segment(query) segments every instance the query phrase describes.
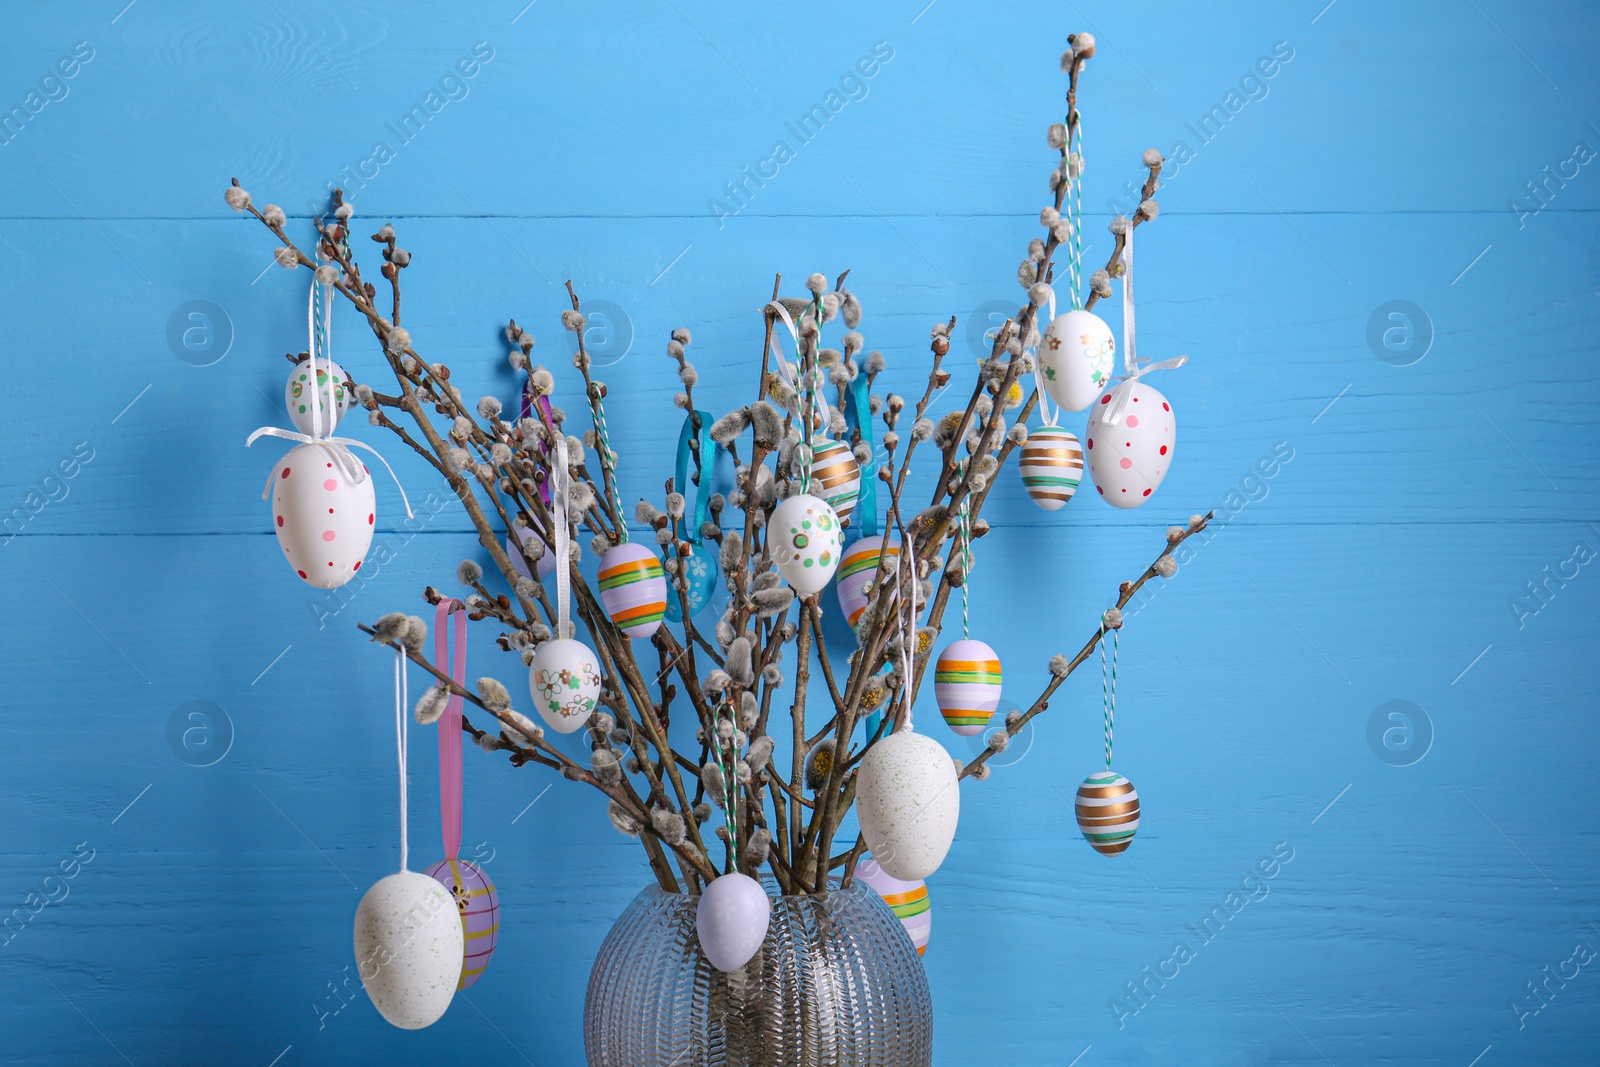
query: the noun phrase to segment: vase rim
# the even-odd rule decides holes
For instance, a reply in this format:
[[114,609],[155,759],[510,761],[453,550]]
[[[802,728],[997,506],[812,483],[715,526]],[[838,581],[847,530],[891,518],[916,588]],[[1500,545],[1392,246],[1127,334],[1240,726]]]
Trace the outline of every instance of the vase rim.
[[[776,885],[776,879],[769,875],[763,875],[758,879],[769,896],[781,901],[809,901],[818,899],[818,893],[803,893],[787,894],[774,892]],[[841,878],[830,877],[828,891],[829,895],[853,893],[863,889],[871,889],[866,884],[858,879],[853,879],[849,887],[843,887]],[[684,892],[669,892],[663,889],[657,884],[649,884],[643,888],[642,894],[663,897],[679,897],[690,898],[691,894]]]

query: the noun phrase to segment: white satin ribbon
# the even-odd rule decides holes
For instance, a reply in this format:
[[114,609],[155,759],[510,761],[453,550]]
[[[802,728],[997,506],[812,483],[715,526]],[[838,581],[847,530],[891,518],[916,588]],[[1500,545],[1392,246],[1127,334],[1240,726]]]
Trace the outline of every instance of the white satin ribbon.
[[[792,366],[784,359],[781,344],[774,344],[776,362],[780,377],[786,385],[795,391],[797,403],[802,394],[798,381],[798,367]],[[794,342],[797,364],[800,359],[800,343],[797,326],[787,309],[779,301],[772,301],[767,305],[765,310],[773,311],[786,327]],[[831,412],[825,396],[819,390],[815,397],[822,423],[822,432],[825,436],[831,418]],[[809,426],[806,430],[808,441],[811,435]]]
[[1123,293],[1124,373],[1112,379],[1118,383],[1112,390],[1110,403],[1104,422],[1109,425],[1118,425],[1132,399],[1133,387],[1143,374],[1156,370],[1175,369],[1184,365],[1189,357],[1184,355],[1140,366],[1136,355],[1135,334],[1135,315],[1133,289],[1133,241],[1134,227],[1130,219],[1122,257],[1123,273]]
[[395,671],[395,710],[397,753],[399,778],[400,872],[408,870],[408,737],[406,710],[408,702],[405,654],[402,640],[395,643],[396,652]]
[[[1025,349],[1032,359],[1034,389],[1038,399],[1038,407],[1043,425],[1047,427],[1056,427],[1059,414],[1059,407],[1055,412],[1050,411],[1048,391],[1043,387],[1039,362],[1038,345]],[[1052,322],[1056,316],[1056,300],[1052,286],[1048,304],[1048,315]],[[1044,331],[1039,331],[1042,339]]]
[[[414,517],[404,490],[389,464],[372,446],[357,440],[343,437],[310,435],[273,426],[257,428],[247,439],[245,447],[250,447],[261,436],[270,436],[303,444],[320,445],[330,461],[336,462],[353,484],[361,484],[368,476],[364,465],[349,451],[352,447],[364,449],[376,457],[393,479],[401,496],[408,518]],[[323,422],[320,403],[321,389],[317,374],[317,355],[320,340],[325,362],[332,362],[325,354],[331,347],[331,287],[324,286],[324,303],[328,310],[324,317],[322,337],[318,337],[315,316],[316,288],[317,284],[314,280],[308,301],[309,371],[313,429],[321,430]],[[263,500],[268,499],[275,475],[270,471],[262,495]],[[334,413],[330,411],[328,421],[330,434],[334,423]]]

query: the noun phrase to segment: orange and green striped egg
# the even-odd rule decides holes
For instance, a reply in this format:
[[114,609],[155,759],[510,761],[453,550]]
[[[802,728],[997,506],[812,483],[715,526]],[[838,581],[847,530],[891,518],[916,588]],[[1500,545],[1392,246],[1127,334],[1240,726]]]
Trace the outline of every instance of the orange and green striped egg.
[[939,655],[935,670],[935,691],[936,701],[946,722],[958,735],[971,736],[978,734],[986,727],[999,704],[1002,688],[1002,667],[997,655],[985,642],[963,638],[952,643]]
[[655,553],[645,546],[630,542],[611,547],[602,559],[599,572],[600,597],[609,617],[632,639],[647,639],[659,628],[667,612],[667,587],[661,563]]

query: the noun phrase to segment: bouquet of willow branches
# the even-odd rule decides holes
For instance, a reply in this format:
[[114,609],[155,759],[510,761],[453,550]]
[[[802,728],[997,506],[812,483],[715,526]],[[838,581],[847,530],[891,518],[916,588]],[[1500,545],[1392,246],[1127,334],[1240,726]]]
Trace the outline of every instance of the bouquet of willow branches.
[[[803,295],[783,296],[780,276],[766,310],[766,340],[753,402],[702,426],[687,330],[674,330],[667,348],[683,386],[675,400],[693,424],[690,440],[710,514],[694,541],[715,544],[728,606],[707,630],[695,623],[687,563],[695,547],[682,536],[687,486],[667,481],[663,510],[641,500],[634,513],[662,548],[669,595],[680,602],[681,631],[663,624],[646,640],[627,636],[579,569],[575,540],[567,566],[577,615],[588,632],[603,678],[598,709],[585,724],[590,756],[580,763],[550,742],[541,727],[515,710],[505,685],[485,677],[469,691],[424,654],[422,620],[394,613],[363,629],[405,653],[437,681],[416,706],[419,721],[435,722],[452,693],[483,711],[482,726],[463,716],[462,727],[487,752],[505,752],[514,765],[538,764],[604,793],[616,829],[638,839],[663,890],[696,893],[723,872],[771,873],[785,894],[826,893],[831,875],[848,883],[865,846],[862,839],[836,840],[856,796],[856,769],[864,754],[900,723],[923,681],[951,597],[967,579],[975,540],[989,531],[980,514],[1001,470],[1027,439],[1026,421],[1040,399],[1020,386],[1039,340],[1037,317],[1051,299],[1057,253],[1069,261],[1072,285],[1082,281],[1070,196],[1079,178],[1077,82],[1095,42],[1079,33],[1061,60],[1069,81],[1065,121],[1048,128],[1053,198],[1017,272],[1027,299],[999,331],[965,407],[939,415],[930,409],[952,376],[944,367],[956,318],[933,326],[925,388],[918,399],[874,392],[885,361],[858,333],[862,306],[845,284],[812,274]],[[591,428],[566,438],[568,414],[550,404],[554,377],[532,362],[533,338],[512,320],[506,332],[531,405],[513,419],[492,396],[470,405],[450,383],[450,370],[418,353],[401,317],[401,277],[411,258],[387,224],[371,236],[382,251],[381,284],[366,281],[351,244],[352,207],[335,191],[332,218],[316,220],[317,239],[309,254],[288,237],[281,208],[256,208],[235,180],[226,201],[258,218],[281,243],[276,258],[284,268],[307,267],[365,317],[395,378],[392,392],[364,382],[354,389],[372,424],[390,431],[437,472],[458,497],[510,595],[492,590],[476,562],[460,565],[470,617],[501,626],[500,646],[528,663],[557,627],[558,612],[532,573],[556,545],[552,522],[563,509],[571,536],[586,530],[596,556],[628,538],[604,418],[605,384],[593,378],[580,299],[569,282],[562,326],[574,333]],[[814,387],[836,388],[839,402],[819,430],[848,444],[886,502],[887,523],[900,537],[901,558],[882,557],[848,651],[826,647],[819,595],[798,596],[779,580],[766,534],[773,511],[810,473]],[[1157,559],[1119,592],[1077,654],[1053,656],[1037,698],[991,733],[981,754],[957,768],[959,778],[987,779],[990,758],[1034,718],[1109,630],[1122,626],[1121,609],[1147,580],[1175,572],[1174,548],[1206,524],[1209,514],[1169,530]],[[1130,230],[1154,219],[1161,153],[1149,150],[1139,209],[1110,223],[1116,243],[1104,269],[1092,272],[1080,301],[1085,310],[1110,293]],[[737,474],[732,492],[710,496],[711,455],[699,455],[702,429],[734,458]],[[837,412],[864,375],[871,400],[850,429]],[[675,748],[668,723],[684,707],[698,722],[693,744]],[[792,323],[799,374],[788,376],[774,336]],[[907,478],[924,465],[933,472],[931,500],[912,502]],[[881,420],[881,460],[862,438]],[[846,330],[836,350],[822,340],[837,319]],[[550,486],[565,490],[566,508],[551,506]],[[569,465],[563,479],[551,468],[563,452]],[[447,597],[430,586],[423,594],[432,605]],[[825,720],[807,714],[813,703],[827,707]],[[875,730],[856,728],[876,712]]]

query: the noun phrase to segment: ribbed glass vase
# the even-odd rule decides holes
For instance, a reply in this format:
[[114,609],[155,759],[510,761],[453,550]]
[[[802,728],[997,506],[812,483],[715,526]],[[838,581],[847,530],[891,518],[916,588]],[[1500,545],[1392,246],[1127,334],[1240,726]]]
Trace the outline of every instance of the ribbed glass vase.
[[739,973],[719,973],[700,951],[696,931],[696,898],[647,887],[627,908],[605,939],[592,970],[585,1006],[585,1043],[589,1067],[930,1067],[933,1009],[921,960],[897,917],[872,888],[857,883],[819,899],[807,896],[779,896],[771,879],[764,883],[773,902],[771,922],[761,950]]

